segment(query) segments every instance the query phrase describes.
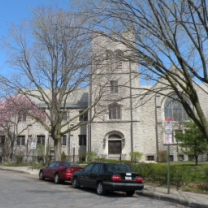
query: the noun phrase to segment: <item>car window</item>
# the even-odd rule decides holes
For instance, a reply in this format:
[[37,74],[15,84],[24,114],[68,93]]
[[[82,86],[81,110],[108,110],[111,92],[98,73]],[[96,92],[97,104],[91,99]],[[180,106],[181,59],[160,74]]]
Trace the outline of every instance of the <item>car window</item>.
[[113,164],[105,164],[105,170],[111,172],[132,172],[131,168],[128,166],[124,164],[115,164],[111,163]]
[[90,172],[94,164],[92,163],[88,165],[84,168],[84,172]]
[[63,161],[63,163],[62,161],[63,166],[67,167],[70,166],[80,167],[80,165],[78,163],[74,162]]
[[92,169],[92,172],[98,173],[102,172],[102,170],[103,164],[95,164]]
[[52,162],[51,165],[50,163],[48,167],[51,167],[49,168],[54,167],[56,166],[56,162]]
[[72,162],[71,161],[70,166],[73,166],[80,167],[80,165],[78,163]]
[[54,167],[59,167],[60,163],[59,165],[59,161],[58,163],[57,161]]
[[70,162],[66,161],[62,161],[62,165],[66,167],[69,166],[70,166]]

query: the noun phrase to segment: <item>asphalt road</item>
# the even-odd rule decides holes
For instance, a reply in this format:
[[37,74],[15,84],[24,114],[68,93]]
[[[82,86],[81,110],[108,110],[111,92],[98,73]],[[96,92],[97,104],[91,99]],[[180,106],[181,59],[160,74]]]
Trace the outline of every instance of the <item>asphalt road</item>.
[[0,170],[0,208],[8,208],[12,207],[17,208],[32,208],[36,207],[43,208],[63,208],[67,207],[76,208],[119,208],[173,208],[177,207],[180,208],[184,208],[184,206],[161,201],[148,198],[136,195],[132,197],[128,197],[124,194],[120,192],[111,193],[105,196],[100,196],[96,194],[95,190],[91,189],[84,188],[76,189],[72,188],[71,183],[57,184],[59,185],[54,184],[53,182],[48,180],[44,181],[40,181],[36,176],[32,175],[8,171]]

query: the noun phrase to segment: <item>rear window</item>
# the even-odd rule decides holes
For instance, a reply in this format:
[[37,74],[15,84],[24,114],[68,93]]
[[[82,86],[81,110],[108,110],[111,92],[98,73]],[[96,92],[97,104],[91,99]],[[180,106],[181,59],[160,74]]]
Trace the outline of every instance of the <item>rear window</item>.
[[73,166],[80,167],[78,163],[74,162],[63,161],[63,163],[62,161],[63,166],[68,167],[69,166]]
[[105,164],[105,171],[112,172],[133,172],[130,167],[124,164]]

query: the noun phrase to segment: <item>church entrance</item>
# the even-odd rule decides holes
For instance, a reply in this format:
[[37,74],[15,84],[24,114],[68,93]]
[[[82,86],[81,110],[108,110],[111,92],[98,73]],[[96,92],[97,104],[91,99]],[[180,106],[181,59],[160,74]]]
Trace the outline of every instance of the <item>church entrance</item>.
[[108,141],[108,153],[111,154],[115,154],[116,155],[121,154],[121,141]]

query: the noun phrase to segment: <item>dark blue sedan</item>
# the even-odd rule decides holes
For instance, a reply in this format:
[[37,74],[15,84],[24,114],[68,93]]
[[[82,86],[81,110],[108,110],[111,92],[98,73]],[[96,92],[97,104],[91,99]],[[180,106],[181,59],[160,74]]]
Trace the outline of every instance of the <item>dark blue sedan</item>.
[[134,195],[136,189],[137,190],[141,190],[145,187],[144,186],[142,182],[142,175],[138,173],[133,172],[129,166],[124,164],[114,163],[101,163],[95,162],[88,164],[85,168],[74,173],[73,172],[72,179],[72,185],[74,188],[78,188],[81,186],[88,187],[96,189],[98,195],[103,195],[108,191],[122,191],[126,192],[126,196],[130,196]]

